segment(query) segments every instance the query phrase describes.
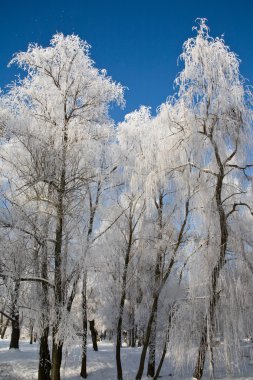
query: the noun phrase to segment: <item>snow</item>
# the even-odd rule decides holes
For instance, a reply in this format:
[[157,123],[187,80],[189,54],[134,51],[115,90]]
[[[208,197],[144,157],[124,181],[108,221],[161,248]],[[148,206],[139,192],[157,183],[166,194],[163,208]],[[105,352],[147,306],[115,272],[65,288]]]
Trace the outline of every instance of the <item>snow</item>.
[[[28,341],[21,341],[20,346],[20,350],[9,350],[9,340],[0,340],[0,380],[37,380],[38,353],[39,347],[38,343],[30,345]],[[99,351],[94,353],[91,342],[88,345],[88,378],[92,380],[116,380],[115,356],[114,351],[114,344],[108,341],[99,342]],[[79,373],[80,369],[80,362],[81,352],[80,345],[76,345],[69,350],[64,348],[64,359],[63,359],[61,375],[62,380],[76,380],[80,379]],[[135,378],[140,352],[140,348],[130,348],[122,346],[122,361],[125,380],[132,380]],[[165,363],[162,375],[168,373],[168,367]],[[168,376],[164,376],[163,379],[172,379]]]
[[[20,341],[20,350],[9,350],[9,339],[0,340],[0,380],[37,380],[37,375],[38,357],[39,343],[30,344],[27,340]],[[116,380],[115,354],[113,342],[103,341],[99,343],[99,351],[94,353],[91,342],[88,345],[88,378],[92,380]],[[64,349],[64,356],[62,365],[61,380],[80,380],[79,372],[81,351],[79,344],[72,347]],[[133,348],[122,346],[122,360],[124,376],[124,380],[134,380],[140,356],[140,348]],[[169,361],[167,357],[162,369],[160,378],[163,380],[196,380],[192,377],[178,376],[174,375],[172,370],[169,367]],[[244,375],[231,377],[223,377],[219,370],[214,378],[226,380],[234,379],[253,380],[253,367],[249,357],[248,363],[245,368]],[[253,350],[252,344],[243,345],[243,349]],[[210,379],[209,373],[202,379]],[[147,376],[143,376],[143,380],[147,380]]]

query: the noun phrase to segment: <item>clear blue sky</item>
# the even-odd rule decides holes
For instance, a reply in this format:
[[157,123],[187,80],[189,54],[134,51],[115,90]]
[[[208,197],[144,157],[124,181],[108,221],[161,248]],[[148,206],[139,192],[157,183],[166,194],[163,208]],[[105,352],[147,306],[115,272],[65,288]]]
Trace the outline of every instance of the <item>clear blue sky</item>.
[[14,68],[8,69],[7,65],[13,54],[18,51],[25,50],[29,42],[35,42],[47,46],[52,35],[57,31],[66,34],[75,33],[92,45],[91,55],[98,68],[106,68],[109,74],[114,79],[130,89],[126,93],[127,104],[124,111],[113,111],[112,115],[118,120],[122,119],[124,114],[137,108],[142,104],[151,106],[153,111],[169,96],[173,94],[173,82],[177,73],[180,69],[177,65],[177,59],[181,51],[183,42],[189,37],[193,35],[192,28],[197,17],[207,17],[212,36],[219,36],[223,34],[226,42],[239,56],[242,61],[241,66],[241,72],[253,85],[253,0],[212,0],[145,0],[49,0],[26,1],[10,0],[1,2],[0,25],[0,87],[2,88],[14,79],[16,72]]

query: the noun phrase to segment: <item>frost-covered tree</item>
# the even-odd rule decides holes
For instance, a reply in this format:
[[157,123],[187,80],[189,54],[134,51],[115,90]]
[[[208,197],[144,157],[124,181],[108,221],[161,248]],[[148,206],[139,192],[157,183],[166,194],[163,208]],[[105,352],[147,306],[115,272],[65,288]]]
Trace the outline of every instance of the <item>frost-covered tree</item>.
[[[50,240],[53,259],[51,263],[53,271],[53,293],[54,298],[51,316],[53,345],[51,379],[59,380],[64,338],[62,323],[66,320],[64,313],[69,311],[72,297],[69,275],[81,256],[69,256],[69,241],[78,220],[80,201],[86,194],[87,186],[100,174],[100,167],[95,166],[102,145],[110,136],[112,123],[108,115],[108,107],[111,102],[122,102],[122,87],[106,76],[106,72],[97,70],[89,56],[89,45],[76,36],[65,36],[58,34],[52,38],[50,46],[46,48],[36,45],[30,45],[27,52],[18,53],[10,63],[16,63],[28,73],[23,80],[13,85],[5,98],[5,103],[11,115],[10,119],[3,118],[10,137],[3,159],[9,162],[18,179],[16,190],[28,195],[30,203],[37,203],[41,213],[46,212],[50,213]],[[20,152],[19,157],[12,158]],[[75,286],[74,280],[71,287]]]
[[222,39],[218,38],[214,39],[209,35],[205,20],[201,18],[196,38],[191,38],[185,42],[181,58],[184,63],[184,68],[176,80],[179,87],[179,100],[185,108],[185,116],[184,126],[189,136],[189,146],[196,147],[191,150],[189,164],[199,171],[200,192],[202,192],[202,208],[204,212],[199,214],[205,221],[207,229],[211,230],[210,242],[211,246],[208,262],[209,267],[206,273],[208,301],[202,323],[197,360],[193,376],[199,380],[203,373],[207,349],[213,345],[208,340],[212,338],[215,321],[215,314],[220,298],[220,282],[222,273],[227,262],[228,252],[231,243],[230,232],[230,221],[233,213],[245,205],[243,201],[244,189],[243,182],[238,187],[236,183],[241,175],[237,171],[246,170],[248,166],[247,142],[250,132],[250,121],[251,117],[248,102],[250,98],[239,72],[239,62],[235,54],[231,52]]

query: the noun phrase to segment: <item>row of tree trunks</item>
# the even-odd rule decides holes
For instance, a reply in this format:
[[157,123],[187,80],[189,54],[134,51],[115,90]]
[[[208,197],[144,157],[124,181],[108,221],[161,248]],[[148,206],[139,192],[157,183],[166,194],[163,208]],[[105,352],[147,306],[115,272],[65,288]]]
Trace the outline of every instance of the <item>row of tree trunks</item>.
[[[179,248],[182,243],[185,230],[189,214],[189,205],[190,199],[188,198],[185,205],[185,216],[180,229],[175,247],[173,251],[167,268],[163,275],[159,288],[155,289],[153,296],[152,305],[145,333],[143,346],[138,369],[135,380],[141,380],[143,374],[146,356],[147,351],[150,340],[152,329],[153,322],[157,315],[158,305],[159,299],[161,292],[169,277],[172,269],[174,265],[176,256]],[[159,261],[156,262],[157,268],[157,275],[160,267]],[[159,264],[159,269],[158,267]]]

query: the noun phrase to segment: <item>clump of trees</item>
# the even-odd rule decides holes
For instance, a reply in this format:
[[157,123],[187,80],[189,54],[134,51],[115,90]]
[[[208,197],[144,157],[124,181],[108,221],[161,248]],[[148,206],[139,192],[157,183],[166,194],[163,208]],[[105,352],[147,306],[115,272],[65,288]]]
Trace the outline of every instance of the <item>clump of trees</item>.
[[123,331],[127,333],[130,346],[140,345],[140,357],[135,380],[141,380],[147,362],[147,376],[158,379],[166,353],[179,369],[186,366],[195,379],[201,380],[205,369],[215,370],[215,345],[218,335],[222,341],[224,365],[232,370],[240,363],[240,338],[252,334],[251,301],[253,264],[251,256],[253,244],[251,234],[253,209],[252,184],[252,96],[239,72],[239,60],[220,38],[211,38],[205,20],[201,18],[194,37],[184,43],[181,58],[184,67],[176,79],[177,93],[160,106],[155,116],[144,106],[128,115],[116,127],[109,115],[110,104],[124,105],[124,88],[108,77],[106,71],[96,69],[89,55],[89,45],[76,36],[55,35],[47,48],[29,44],[27,52],[17,54],[11,62],[25,71],[24,79],[14,83],[0,97],[1,143],[0,147],[1,173],[0,247],[1,311],[0,329],[3,337],[8,322],[11,326],[10,348],[19,348],[20,329],[25,327],[36,334],[40,343],[38,380],[60,380],[63,344],[82,338],[81,377],[87,378],[87,342],[88,320],[92,320],[93,346],[97,350],[94,320],[107,328],[107,336],[114,336],[117,380],[123,380],[121,353]]

